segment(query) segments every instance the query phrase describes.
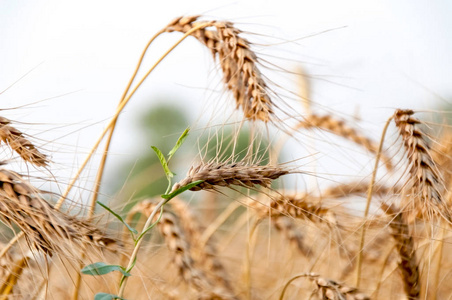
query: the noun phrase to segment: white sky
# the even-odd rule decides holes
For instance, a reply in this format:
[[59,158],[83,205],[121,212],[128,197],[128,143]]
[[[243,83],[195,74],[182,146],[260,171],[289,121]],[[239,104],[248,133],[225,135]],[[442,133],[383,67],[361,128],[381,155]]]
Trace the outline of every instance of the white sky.
[[[263,52],[292,59],[282,67],[296,68],[295,60],[303,62],[308,73],[319,79],[314,81],[312,99],[320,105],[350,116],[358,106],[369,127],[379,129],[394,108],[428,109],[437,103],[447,102],[451,94],[452,60],[451,1],[391,1],[387,0],[353,1],[322,0],[316,1],[269,0],[265,1],[97,1],[14,1],[0,0],[0,90],[4,89],[32,69],[30,74],[0,96],[2,108],[18,106],[61,95],[66,95],[36,104],[31,108],[1,112],[6,117],[16,120],[42,124],[37,127],[27,125],[30,131],[49,130],[37,136],[66,144],[60,148],[70,152],[77,146],[81,153],[92,144],[104,126],[104,122],[82,131],[76,129],[108,118],[113,112],[144,45],[153,34],[178,15],[204,14],[211,18],[232,20],[241,28],[262,34],[254,37],[260,42],[273,45],[259,48]],[[180,105],[193,108],[193,120],[200,117],[196,112],[209,105],[210,89],[219,89],[213,61],[207,52],[193,39],[187,41],[171,55],[145,84],[125,112],[114,144],[115,152],[134,151],[128,145],[140,137],[130,133],[135,116],[146,106],[150,106],[154,95],[172,95],[185,101]],[[173,34],[158,40],[148,58],[147,65],[180,36]],[[72,167],[73,156],[58,156],[53,159]],[[66,138],[60,138],[69,131],[78,132]],[[280,41],[300,39],[297,44]],[[297,88],[289,82],[287,89]],[[52,149],[59,150],[58,142]],[[67,123],[70,127],[58,128]],[[305,38],[324,31],[328,32]]]

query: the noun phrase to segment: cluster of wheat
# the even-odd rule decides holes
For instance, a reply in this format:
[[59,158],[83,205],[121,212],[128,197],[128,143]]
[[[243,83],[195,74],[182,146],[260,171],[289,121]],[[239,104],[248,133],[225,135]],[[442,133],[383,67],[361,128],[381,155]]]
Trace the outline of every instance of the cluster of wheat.
[[[94,210],[111,139],[119,114],[155,66],[131,89],[141,63],[142,58],[120,101],[117,112],[64,192],[53,202],[55,195],[34,187],[26,176],[5,167],[0,170],[0,219],[16,236],[1,247],[0,299],[350,299],[443,299],[452,294],[452,287],[449,283],[448,229],[451,225],[450,206],[450,137],[447,132],[433,143],[413,110],[396,110],[388,119],[381,138],[366,136],[353,126],[331,114],[320,116],[311,112],[292,119],[299,123],[289,129],[277,115],[279,106],[259,68],[260,61],[242,32],[230,22],[205,21],[196,16],[177,18],[160,31],[146,46],[143,56],[158,35],[178,31],[184,35],[168,53],[184,39],[192,35],[209,49],[221,68],[226,91],[232,93],[237,109],[244,113],[242,122],[247,122],[254,128],[285,128],[284,133],[290,138],[307,130],[324,131],[354,143],[372,156],[375,162],[372,174],[354,182],[337,183],[326,188],[294,192],[282,188],[276,183],[287,175],[301,176],[303,167],[275,163],[267,164],[260,162],[252,147],[243,160],[238,161],[234,156],[226,160],[216,159],[191,166],[185,178],[174,184],[168,163],[175,151],[166,157],[155,148],[169,181],[167,192],[160,198],[139,201],[130,210],[121,212],[103,205],[124,227],[108,234],[93,223]],[[107,140],[86,217],[75,217],[61,210],[74,184],[102,140]],[[0,136],[2,143],[35,168],[51,168],[52,164],[32,142],[32,138],[12,126],[12,121],[0,116]],[[389,126],[396,130],[399,142],[385,148],[385,133]],[[350,202],[366,199],[366,206],[364,210],[350,209]],[[269,156],[278,157],[278,147],[269,146]],[[193,190],[191,203],[186,202],[184,191]],[[388,180],[377,180],[377,172],[386,176]]]

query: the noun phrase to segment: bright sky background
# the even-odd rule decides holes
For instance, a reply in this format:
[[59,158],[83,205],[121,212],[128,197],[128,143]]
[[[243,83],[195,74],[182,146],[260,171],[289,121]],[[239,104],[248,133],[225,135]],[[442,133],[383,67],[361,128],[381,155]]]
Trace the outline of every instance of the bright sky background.
[[[207,17],[234,21],[239,27],[262,35],[249,37],[268,46],[257,46],[257,51],[291,59],[287,61],[277,60],[282,67],[293,70],[299,60],[309,74],[314,77],[312,98],[317,104],[346,115],[352,115],[358,108],[365,121],[363,125],[379,132],[382,125],[395,108],[429,109],[440,103],[448,103],[452,94],[452,34],[452,1],[389,0],[349,1],[326,0],[312,1],[274,0],[238,1],[91,1],[84,0],[78,1],[12,1],[2,0],[0,6],[0,89],[4,89],[31,70],[33,71],[0,96],[3,108],[14,107],[50,98],[24,109],[3,111],[2,115],[14,120],[40,124],[23,126],[44,140],[56,140],[50,150],[84,153],[93,143],[112,114],[142,50],[148,39],[171,20],[180,15],[203,14]],[[116,153],[134,151],[130,144],[140,137],[131,133],[137,113],[150,106],[155,98],[164,95],[184,100],[181,104],[197,118],[204,106],[212,105],[209,99],[213,94],[210,89],[220,90],[221,85],[210,54],[195,40],[188,40],[167,59],[148,80],[122,116],[113,146]],[[151,62],[181,35],[170,34],[157,41],[145,64],[150,67]],[[55,155],[54,160],[68,167],[75,167],[83,157],[61,156]],[[289,82],[287,88],[296,91],[296,86]],[[63,136],[72,131],[76,132],[65,138]],[[296,43],[282,42],[297,39]],[[89,125],[87,130],[78,130]]]

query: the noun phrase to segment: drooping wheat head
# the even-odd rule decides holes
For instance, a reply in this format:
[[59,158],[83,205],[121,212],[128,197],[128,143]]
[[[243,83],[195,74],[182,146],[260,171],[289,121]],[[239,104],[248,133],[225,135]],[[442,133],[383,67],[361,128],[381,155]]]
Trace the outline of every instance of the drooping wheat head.
[[233,23],[229,22],[211,21],[198,21],[199,16],[178,17],[165,27],[167,32],[175,31],[185,33],[198,25],[202,22],[209,24],[208,28],[198,30],[192,33],[199,41],[209,48],[213,56],[219,63],[223,72],[223,79],[228,90],[232,92],[235,99],[237,108],[241,107],[246,119],[257,120],[267,122],[272,119],[274,112],[273,104],[263,77],[257,66],[258,59],[256,55],[251,49],[251,43],[240,36],[241,31],[235,27]]
[[420,127],[421,122],[413,116],[414,111],[410,110],[399,110],[394,113],[394,120],[400,135],[402,137],[408,163],[408,169],[410,176],[405,188],[409,195],[408,201],[413,210],[415,215],[431,217],[433,215],[441,216],[451,223],[450,211],[443,196],[445,188],[442,176],[438,170],[432,157],[429,144],[425,136]]

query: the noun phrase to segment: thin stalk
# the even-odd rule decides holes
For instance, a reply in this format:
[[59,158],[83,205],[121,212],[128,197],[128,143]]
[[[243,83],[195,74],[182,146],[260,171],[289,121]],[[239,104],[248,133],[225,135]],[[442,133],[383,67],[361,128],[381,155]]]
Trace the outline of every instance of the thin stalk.
[[27,266],[27,265],[29,258],[27,257],[23,257],[17,265],[13,268],[5,281],[2,285],[0,289],[0,300],[5,300],[9,299],[10,295],[20,276],[22,275],[23,271]]
[[205,247],[210,238],[218,229],[230,216],[234,211],[242,205],[238,202],[234,201],[225,208],[221,213],[207,228],[202,234],[199,240],[199,242],[201,249]]
[[394,246],[392,247],[391,247],[386,256],[382,266],[381,269],[379,276],[379,280],[377,282],[377,286],[375,290],[372,294],[371,297],[373,298],[378,299],[378,295],[381,287],[382,282],[384,281],[383,278],[384,272],[386,268],[389,261],[391,255],[395,248],[395,246]]
[[[162,199],[157,205],[147,220],[140,235],[138,235],[142,237],[147,230],[158,211],[162,209],[163,205],[167,202],[167,199]],[[136,243],[132,254],[129,261],[126,271],[129,271],[134,264],[137,256],[137,254],[143,240],[143,238],[140,238]],[[124,292],[128,279],[128,277],[124,277],[118,294],[119,297],[123,297]]]
[[[89,219],[93,216],[94,212],[95,205],[98,198],[99,191],[104,171],[109,149],[114,131],[119,115],[114,117],[113,122],[109,131],[99,167],[96,177],[94,185],[93,195],[90,202],[89,207],[87,218]],[[139,70],[145,55],[152,42],[161,34],[165,31],[161,30],[151,38],[145,47],[140,57],[136,67],[133,74],[128,83],[120,99],[119,103],[123,102],[133,82],[134,81]],[[76,281],[74,287],[74,291],[72,299],[77,300],[79,292],[81,281],[81,274],[77,273]],[[82,250],[81,257],[81,261],[83,261],[85,256]],[[80,270],[83,266],[81,262]]]
[[[89,217],[92,217],[93,212],[98,196],[98,194],[103,175],[107,157],[112,138],[116,125],[119,115],[114,117],[114,121],[111,126],[106,142],[97,174],[94,186],[93,196],[90,202],[90,208],[88,213]],[[140,57],[136,67],[132,76],[129,81],[127,86],[122,95],[119,104],[124,101],[131,86],[136,77],[146,53],[151,44],[158,36],[164,32],[164,30],[161,30],[151,38],[145,47]],[[156,66],[158,63],[151,68],[151,72]]]
[[299,278],[310,277],[313,275],[309,274],[304,273],[304,274],[297,275],[293,277],[284,285],[283,289],[279,298],[279,300],[283,300],[285,293],[290,284],[295,280]]
[[8,244],[3,247],[0,253],[0,258],[2,258],[15,243],[23,236],[25,235],[23,234],[25,233],[21,232],[17,234],[8,242]]
[[208,22],[197,26],[188,31],[172,46],[163,54],[138,83],[128,96],[119,104],[115,113],[113,117],[107,125],[107,126],[103,131],[79,169],[69,184],[67,188],[57,202],[55,206],[56,209],[60,208],[63,203],[64,203],[65,199],[74,185],[76,181],[92,156],[107,133],[114,125],[119,115],[130,100],[131,98],[145,80],[149,75],[169,53],[173,51],[182,41],[192,33],[197,30],[210,26],[212,22]]
[[[364,215],[364,220],[366,220],[368,216],[370,206],[372,198],[373,190],[376,178],[379,162],[381,155],[385,137],[388,128],[391,121],[392,121],[393,117],[392,116],[387,120],[383,129],[377,153],[374,167],[370,184],[369,185],[367,196],[367,200]],[[357,265],[356,282],[356,288],[359,288],[360,284],[361,270],[362,269],[363,251],[365,241],[366,227],[363,223],[361,232],[360,243],[358,255]]]

